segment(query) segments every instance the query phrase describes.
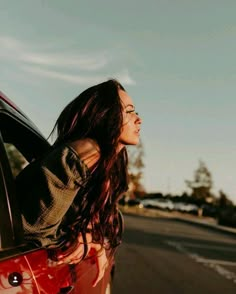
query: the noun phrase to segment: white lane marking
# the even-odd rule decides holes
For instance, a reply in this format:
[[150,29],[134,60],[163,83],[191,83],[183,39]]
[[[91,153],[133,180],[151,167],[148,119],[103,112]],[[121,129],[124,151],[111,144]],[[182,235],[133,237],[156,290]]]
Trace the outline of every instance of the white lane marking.
[[216,271],[218,274],[229,280],[232,280],[235,284],[236,282],[236,274],[226,269],[220,265],[216,263],[216,260],[206,259],[202,257],[195,253],[192,253],[190,252],[179,243],[170,241],[166,241],[166,242],[169,246],[173,247],[180,252],[185,254],[196,262],[201,264]]
[[221,265],[232,266],[236,266],[236,262],[235,262],[220,260],[211,259],[199,258],[198,262],[203,263],[208,263]]

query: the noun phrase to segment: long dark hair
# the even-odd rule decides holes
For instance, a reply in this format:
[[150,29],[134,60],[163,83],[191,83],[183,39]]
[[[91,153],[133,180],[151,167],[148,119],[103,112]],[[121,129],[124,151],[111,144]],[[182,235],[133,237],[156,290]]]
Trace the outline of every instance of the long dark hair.
[[120,196],[126,191],[128,186],[127,171],[127,153],[125,147],[117,154],[117,149],[123,123],[122,106],[118,91],[121,90],[125,91],[124,87],[116,80],[112,79],[89,88],[83,92],[65,107],[56,122],[53,132],[57,131],[57,138],[53,146],[53,148],[64,143],[81,139],[88,138],[95,140],[100,149],[100,158],[83,188],[83,197],[78,197],[74,199],[78,208],[78,214],[72,225],[73,236],[80,232],[84,237],[89,223],[92,227],[93,242],[104,244],[104,238],[108,238],[111,248],[115,248],[119,243],[119,225],[117,203]]

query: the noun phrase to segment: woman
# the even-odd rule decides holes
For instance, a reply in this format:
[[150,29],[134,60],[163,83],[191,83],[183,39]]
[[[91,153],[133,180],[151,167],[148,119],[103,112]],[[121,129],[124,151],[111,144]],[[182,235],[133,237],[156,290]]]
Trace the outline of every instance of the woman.
[[85,257],[91,250],[97,252],[98,275],[94,283],[94,287],[102,277],[107,263],[105,248],[109,246],[112,250],[117,246],[118,222],[118,216],[117,203],[120,195],[126,191],[128,186],[127,173],[127,156],[125,145],[136,145],[139,141],[139,136],[141,121],[135,110],[132,100],[120,83],[115,80],[110,80],[89,88],[82,93],[65,107],[56,122],[53,131],[57,130],[57,138],[50,151],[41,158],[29,164],[17,178],[17,189],[20,194],[20,205],[26,240],[32,241],[42,247],[70,249],[68,253],[58,257],[58,263],[65,263],[75,264]]

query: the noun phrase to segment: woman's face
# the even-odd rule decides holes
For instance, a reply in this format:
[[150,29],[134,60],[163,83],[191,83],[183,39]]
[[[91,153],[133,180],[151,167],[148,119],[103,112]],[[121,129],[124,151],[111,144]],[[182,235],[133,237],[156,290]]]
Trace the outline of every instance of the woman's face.
[[142,122],[140,118],[136,112],[135,113],[135,108],[133,102],[131,98],[125,91],[121,90],[119,90],[119,94],[123,108],[123,125],[121,133],[119,140],[119,147],[120,149],[124,147],[126,145],[135,145],[139,143],[140,131],[140,127]]

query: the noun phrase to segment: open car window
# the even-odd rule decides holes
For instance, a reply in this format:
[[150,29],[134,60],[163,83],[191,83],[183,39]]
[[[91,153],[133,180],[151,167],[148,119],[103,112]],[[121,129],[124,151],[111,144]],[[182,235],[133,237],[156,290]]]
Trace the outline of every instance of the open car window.
[[11,170],[13,177],[16,178],[16,177],[20,172],[28,163],[28,162],[24,156],[22,154],[13,144],[9,143],[4,143],[4,145],[7,155]]
[[9,113],[4,112],[0,112],[0,129],[2,137],[4,144],[10,144],[15,147],[25,159],[25,160],[29,162],[40,156],[49,149],[49,143],[29,125]]
[[[34,129],[30,122],[29,123],[24,119],[22,119],[13,113],[2,110],[0,110],[0,168],[1,166],[0,175],[0,200],[1,204],[0,209],[0,259],[6,253],[8,256],[8,252],[13,250],[19,246],[23,245],[23,236],[21,218],[17,204],[15,192],[15,186],[14,179],[21,170],[30,162],[43,154],[48,150],[50,146],[46,140]],[[16,254],[15,252],[11,254]]]

